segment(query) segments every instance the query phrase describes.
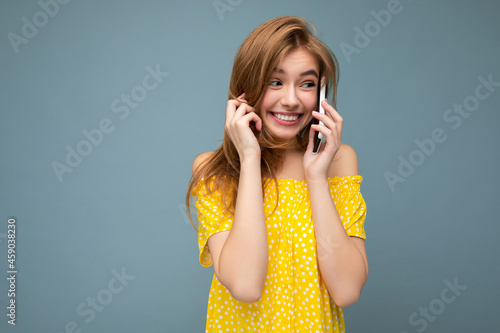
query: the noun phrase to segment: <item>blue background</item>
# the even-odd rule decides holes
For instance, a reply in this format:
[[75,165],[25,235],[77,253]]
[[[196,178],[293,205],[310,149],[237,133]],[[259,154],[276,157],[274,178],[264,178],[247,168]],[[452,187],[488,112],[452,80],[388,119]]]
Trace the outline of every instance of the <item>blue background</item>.
[[[484,100],[473,99],[481,77],[500,83],[500,2],[483,0],[401,1],[395,14],[381,26],[373,14],[387,9],[392,1],[262,1],[220,0],[227,10],[218,12],[213,1],[71,1],[56,8],[53,0],[0,2],[0,160],[1,180],[0,207],[0,276],[7,276],[7,218],[16,218],[16,303],[16,327],[7,324],[8,282],[0,278],[0,332],[62,332],[66,331],[97,332],[204,332],[208,293],[214,269],[199,266],[197,235],[186,217],[183,202],[195,155],[218,147],[221,143],[229,79],[236,50],[250,32],[260,24],[279,15],[297,15],[309,19],[318,30],[318,36],[336,53],[340,66],[338,110],[345,120],[342,141],[356,148],[364,181],[360,187],[367,204],[366,230],[370,275],[359,301],[345,310],[347,332],[496,332],[500,326],[498,236],[500,231],[499,130],[500,87],[479,88]],[[67,146],[85,152],[79,164],[58,178],[52,164],[66,164]],[[96,129],[103,120],[110,132],[95,136],[95,145],[89,146],[82,131]],[[166,73],[156,81],[148,79],[150,90],[141,89],[149,68]],[[449,304],[440,300],[448,282],[464,286],[455,294],[445,291]],[[121,100],[121,95],[133,93],[139,101],[132,109]],[[445,142],[428,144],[435,129],[441,129]],[[459,119],[452,106],[465,103],[472,105]],[[87,304],[94,298],[103,304],[97,311]],[[401,160],[414,161],[413,169],[400,167]],[[30,37],[17,46],[10,39],[23,38],[23,32]],[[402,177],[391,187],[386,175]],[[414,141],[427,142],[427,155]],[[128,280],[118,281],[115,274],[125,274]],[[27,26],[37,21],[36,33]],[[418,311],[429,309],[428,319]]]

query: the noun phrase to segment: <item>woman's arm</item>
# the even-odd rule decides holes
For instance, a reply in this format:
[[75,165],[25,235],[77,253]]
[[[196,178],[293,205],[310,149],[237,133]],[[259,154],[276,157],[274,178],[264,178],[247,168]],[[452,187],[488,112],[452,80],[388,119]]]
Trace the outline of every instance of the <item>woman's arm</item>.
[[259,300],[263,291],[268,268],[268,252],[267,233],[264,214],[260,158],[260,148],[254,134],[249,127],[250,122],[255,122],[258,131],[263,126],[260,119],[249,105],[235,100],[228,101],[225,128],[240,156],[240,175],[235,209],[232,226],[230,231],[211,241],[217,235],[211,236],[208,243],[217,278],[231,293],[234,298],[243,302],[254,302]]
[[236,300],[247,302],[254,302],[259,300],[263,290],[268,268],[268,250],[267,233],[264,215],[262,186],[260,168],[260,159],[255,159],[241,162],[241,172],[239,182],[238,193],[232,227],[222,248],[217,264],[214,260],[214,265],[218,264],[219,279],[228,289]]
[[[337,305],[341,307],[351,305],[359,299],[361,291],[367,280],[368,274],[368,266],[364,240],[356,237],[348,237],[331,196],[327,178],[308,182],[317,247],[317,253],[318,263],[322,278],[331,296]],[[355,151],[349,145],[342,145],[342,149],[339,149],[340,161],[336,162],[335,175],[345,176],[358,174],[358,163]]]
[[[309,135],[309,144],[304,157],[303,163],[310,197],[317,247],[317,255],[319,268],[323,280],[331,296],[338,306],[347,306],[357,301],[368,276],[368,264],[363,240],[353,237],[349,237],[345,230],[330,193],[328,181],[328,177],[335,176],[358,175],[358,162],[356,153],[352,147],[341,143],[341,137],[343,125],[343,119],[333,107],[326,100],[321,101],[326,113],[313,112],[313,117],[323,121],[324,125],[312,125]],[[326,139],[326,143],[317,154],[312,154],[314,131],[320,131]]]

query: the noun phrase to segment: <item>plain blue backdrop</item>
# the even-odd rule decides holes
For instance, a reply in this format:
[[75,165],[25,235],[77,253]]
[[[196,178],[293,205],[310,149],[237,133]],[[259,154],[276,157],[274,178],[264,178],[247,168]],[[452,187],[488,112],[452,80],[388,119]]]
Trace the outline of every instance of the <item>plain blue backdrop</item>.
[[[16,297],[8,297],[9,281],[0,278],[0,332],[203,332],[213,269],[199,266],[197,234],[187,219],[183,203],[195,155],[216,148],[221,144],[228,85],[235,53],[247,35],[260,24],[279,15],[297,15],[308,19],[317,27],[318,35],[335,53],[341,66],[337,108],[344,120],[342,140],[356,149],[362,179],[361,191],[367,203],[366,233],[370,275],[359,302],[344,308],[347,332],[498,332],[500,327],[498,239],[500,206],[499,156],[500,130],[500,35],[500,2],[463,0],[266,1],[230,0],[202,1],[94,1],[43,0],[37,1],[3,1],[0,5],[0,171],[0,275],[7,278],[8,218],[14,217],[16,228]],[[11,299],[16,300],[16,326],[9,325],[7,307]]]

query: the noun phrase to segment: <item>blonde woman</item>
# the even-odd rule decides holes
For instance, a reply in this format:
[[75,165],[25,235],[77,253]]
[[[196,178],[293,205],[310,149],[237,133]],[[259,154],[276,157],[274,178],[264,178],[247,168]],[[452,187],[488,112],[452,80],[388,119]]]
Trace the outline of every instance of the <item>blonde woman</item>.
[[[342,308],[357,301],[368,276],[368,265],[365,247],[364,221],[366,216],[366,204],[360,192],[361,177],[358,173],[357,153],[351,146],[341,143],[343,119],[335,109],[338,69],[337,61],[330,49],[311,32],[312,25],[306,20],[298,17],[285,16],[269,20],[250,33],[236,54],[230,83],[223,141],[218,150],[200,154],[193,162],[193,174],[186,198],[189,213],[191,196],[196,196],[200,264],[207,267],[213,265],[214,273],[207,306],[206,332],[345,332]],[[332,96],[331,106],[326,100],[318,101],[318,89],[323,76]],[[322,133],[326,140],[317,153],[312,153],[315,131]],[[317,112],[319,102],[326,113]],[[313,125],[313,118],[324,123]]]

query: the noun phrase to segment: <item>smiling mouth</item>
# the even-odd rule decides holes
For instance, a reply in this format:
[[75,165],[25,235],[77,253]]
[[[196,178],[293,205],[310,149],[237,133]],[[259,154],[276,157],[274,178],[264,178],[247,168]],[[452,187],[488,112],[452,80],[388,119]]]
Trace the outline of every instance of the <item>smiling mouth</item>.
[[286,115],[278,113],[275,113],[271,112],[272,115],[277,118],[284,121],[288,121],[292,122],[297,120],[298,119],[302,116],[302,114]]

